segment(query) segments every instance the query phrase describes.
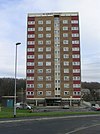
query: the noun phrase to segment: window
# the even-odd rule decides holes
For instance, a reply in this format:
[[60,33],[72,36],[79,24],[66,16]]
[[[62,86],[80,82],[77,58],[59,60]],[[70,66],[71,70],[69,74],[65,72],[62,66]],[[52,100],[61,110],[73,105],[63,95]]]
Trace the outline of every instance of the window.
[[69,95],[69,91],[64,91],[64,95]]
[[34,88],[34,84],[27,84],[27,88]]
[[71,24],[78,24],[78,20],[73,20],[72,19]]
[[68,59],[69,57],[69,55],[68,54],[64,54],[63,57],[63,58]]
[[80,80],[80,76],[75,76],[74,75],[73,80]]
[[28,90],[27,95],[30,95],[30,92]]
[[34,69],[27,69],[27,73],[34,73]]
[[39,19],[38,24],[43,24],[43,22],[44,21],[40,20]]
[[43,38],[43,34],[38,34],[38,38]]
[[51,84],[46,84],[46,88],[51,88]]
[[78,30],[78,27],[71,27],[71,30]]
[[65,61],[64,64],[64,66],[69,66],[69,62],[67,61]]
[[69,73],[69,69],[64,69],[64,73]]
[[63,33],[63,37],[68,37],[68,33]]
[[77,33],[73,34],[72,33],[72,37],[79,37],[79,34]]
[[60,45],[60,41],[58,40],[54,42],[56,43],[55,44],[59,46]]
[[51,91],[46,91],[46,96],[51,96]]
[[43,91],[38,91],[37,94],[39,96],[43,95]]
[[71,44],[79,44],[79,40],[75,40],[71,42],[73,43]]
[[27,55],[27,59],[34,59],[34,55]]
[[68,51],[70,49],[68,47],[64,47],[63,50],[64,51]]
[[50,45],[51,44],[51,40],[46,40],[46,45]]
[[54,22],[54,25],[55,29],[59,29],[59,24],[57,20],[55,24]]
[[31,95],[34,95],[34,92],[31,91]]
[[63,24],[68,24],[68,20],[63,20]]
[[51,66],[51,62],[46,62],[46,66]]
[[38,48],[38,52],[43,52],[43,48],[41,47],[42,48]]
[[57,34],[54,39],[55,41],[59,41],[59,37],[57,37],[56,38]]
[[39,81],[43,81],[43,76],[38,76],[37,79]]
[[33,34],[28,34],[28,38],[34,38],[36,36]]
[[57,35],[59,35],[59,30],[54,30],[54,34]]
[[34,45],[35,43],[35,41],[28,41],[28,45]]
[[69,84],[64,84],[64,88],[69,88]]
[[75,47],[71,49],[73,50],[71,51],[79,51],[79,47]]
[[51,47],[46,47],[46,52],[51,51]]
[[27,77],[28,82],[29,81],[34,80],[34,77]]
[[46,31],[51,31],[51,27],[46,27]]
[[27,66],[34,66],[34,62],[27,62]]
[[75,91],[74,90],[73,95],[77,95],[75,96],[80,95],[81,95],[81,92],[77,91]]
[[43,88],[43,84],[37,84],[37,88]]
[[50,81],[51,80],[51,76],[46,76],[46,81]]
[[38,55],[38,59],[43,59],[43,55],[41,54],[42,55]]
[[30,25],[35,24],[35,21],[28,21],[29,26]]
[[[55,80],[56,85],[58,83],[59,85],[61,81],[59,80]],[[59,78],[60,80],[60,77]]]
[[43,73],[43,69],[38,69],[38,71],[37,69],[38,73]]
[[43,66],[43,62],[38,62],[38,66]]
[[28,31],[35,31],[35,28],[28,28]]
[[56,47],[55,48],[55,52],[54,50],[55,56],[55,58],[60,58],[60,49]]
[[27,52],[34,52],[34,48],[27,48]]
[[72,58],[80,58],[80,55],[78,54],[76,55],[72,55]]
[[68,27],[63,27],[63,31],[69,30],[68,29]]
[[42,39],[41,41],[40,39],[38,42],[38,45],[42,45],[43,43]]
[[46,20],[46,24],[51,24],[51,20]]
[[80,73],[80,69],[73,69],[73,73]]
[[43,31],[43,27],[38,27],[38,31]]
[[79,84],[73,84],[73,88],[80,88],[82,86]]
[[51,38],[51,34],[46,34],[46,38]]
[[76,66],[81,64],[79,63],[81,62],[72,62],[72,65],[76,65]]
[[63,44],[68,44],[68,40],[63,40]]
[[64,76],[64,81],[69,81],[69,76]]
[[46,73],[51,73],[51,69],[46,69]]
[[27,94],[27,95],[31,95],[29,96],[34,95],[34,92],[30,91],[32,92],[28,91]]
[[50,59],[51,58],[51,54],[46,54],[46,59]]

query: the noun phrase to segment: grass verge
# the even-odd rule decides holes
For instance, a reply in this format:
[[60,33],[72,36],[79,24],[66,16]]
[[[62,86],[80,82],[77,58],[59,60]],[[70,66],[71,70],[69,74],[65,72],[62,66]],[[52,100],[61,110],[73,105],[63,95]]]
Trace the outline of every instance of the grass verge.
[[[29,110],[17,110],[16,115],[16,117],[39,117],[39,116],[43,117],[48,116],[48,117],[52,116],[51,117],[56,116],[60,116],[75,115],[85,115],[96,114],[100,114],[100,111],[95,111],[81,112],[66,112],[68,111],[64,112],[34,112],[30,113]],[[13,109],[11,108],[2,108],[0,114],[0,118],[13,118]]]

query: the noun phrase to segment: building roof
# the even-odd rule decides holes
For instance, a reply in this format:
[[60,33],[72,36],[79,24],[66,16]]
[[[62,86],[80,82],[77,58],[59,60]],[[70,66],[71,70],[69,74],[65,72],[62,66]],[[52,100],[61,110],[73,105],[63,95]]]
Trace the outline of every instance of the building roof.
[[78,12],[53,12],[49,13],[28,13],[29,18],[30,17],[39,16],[51,16],[55,15],[66,16],[78,16]]

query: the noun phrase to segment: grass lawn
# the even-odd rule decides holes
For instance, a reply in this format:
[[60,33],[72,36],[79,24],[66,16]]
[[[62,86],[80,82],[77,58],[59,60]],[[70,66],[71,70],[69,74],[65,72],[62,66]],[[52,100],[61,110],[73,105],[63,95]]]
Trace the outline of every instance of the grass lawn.
[[[100,114],[100,112],[99,111],[95,111],[94,113],[94,111],[92,112],[88,111],[90,112],[66,112],[68,111],[64,112],[32,112],[31,114],[29,110],[18,109],[20,110],[17,110],[16,115],[16,117],[30,117],[34,116],[32,117],[37,116],[58,116],[73,115],[83,115],[96,114]],[[2,108],[0,112],[0,118],[13,118],[13,109],[11,108]]]

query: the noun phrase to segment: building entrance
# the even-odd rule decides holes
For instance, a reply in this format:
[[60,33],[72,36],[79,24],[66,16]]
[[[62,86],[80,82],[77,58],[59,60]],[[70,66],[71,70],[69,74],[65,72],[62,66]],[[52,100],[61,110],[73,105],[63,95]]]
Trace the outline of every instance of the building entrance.
[[46,105],[49,106],[60,106],[61,104],[61,99],[46,99]]

